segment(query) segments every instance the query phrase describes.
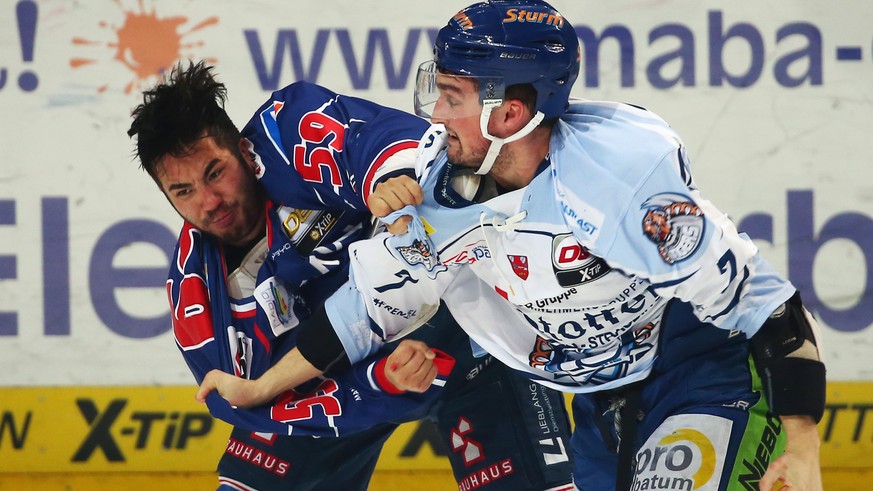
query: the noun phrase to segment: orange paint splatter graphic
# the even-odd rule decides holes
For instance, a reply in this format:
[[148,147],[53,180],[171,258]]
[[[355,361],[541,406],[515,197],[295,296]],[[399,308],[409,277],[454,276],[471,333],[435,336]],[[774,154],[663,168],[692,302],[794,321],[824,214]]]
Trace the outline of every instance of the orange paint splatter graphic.
[[[103,46],[114,50],[113,60],[121,63],[133,73],[133,79],[123,88],[126,94],[140,89],[153,77],[159,76],[180,60],[194,58],[191,51],[204,45],[202,41],[186,41],[186,36],[207,27],[218,24],[218,17],[209,17],[188,28],[183,28],[189,22],[189,18],[184,16],[160,17],[153,6],[151,11],[146,11],[142,0],[138,2],[138,11],[126,10],[118,0],[113,1],[125,15],[123,23],[119,28],[102,21],[97,24],[102,28],[113,30],[117,40],[113,42],[94,41],[79,37],[75,37],[71,40],[72,44],[80,46]],[[98,59],[77,57],[70,60],[70,66],[75,69],[98,63]],[[97,88],[98,92],[104,92],[108,87],[108,83]],[[215,63],[215,58],[204,58],[208,63]]]

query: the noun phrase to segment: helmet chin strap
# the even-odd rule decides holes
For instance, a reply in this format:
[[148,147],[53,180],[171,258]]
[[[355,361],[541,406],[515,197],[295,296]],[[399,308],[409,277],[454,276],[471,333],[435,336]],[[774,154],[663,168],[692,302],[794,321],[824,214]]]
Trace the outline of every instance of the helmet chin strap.
[[506,138],[498,138],[489,134],[487,127],[493,108],[500,106],[503,101],[499,99],[495,100],[486,100],[483,104],[483,110],[480,116],[480,131],[485,138],[491,141],[489,148],[482,163],[475,173],[479,175],[485,175],[490,171],[503,145],[517,140],[527,135],[531,132],[541,123],[544,118],[544,112],[538,111],[534,116],[524,127],[514,134]]

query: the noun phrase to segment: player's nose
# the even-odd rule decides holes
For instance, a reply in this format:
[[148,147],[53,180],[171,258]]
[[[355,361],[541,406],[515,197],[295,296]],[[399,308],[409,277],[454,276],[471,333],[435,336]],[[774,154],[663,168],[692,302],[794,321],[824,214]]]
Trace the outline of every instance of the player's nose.
[[448,115],[447,104],[441,96],[440,96],[435,103],[431,117],[431,122],[436,124],[437,123],[445,123],[449,119]]
[[201,192],[201,202],[204,210],[209,211],[219,208],[223,202],[223,197],[218,191],[210,186],[205,186]]

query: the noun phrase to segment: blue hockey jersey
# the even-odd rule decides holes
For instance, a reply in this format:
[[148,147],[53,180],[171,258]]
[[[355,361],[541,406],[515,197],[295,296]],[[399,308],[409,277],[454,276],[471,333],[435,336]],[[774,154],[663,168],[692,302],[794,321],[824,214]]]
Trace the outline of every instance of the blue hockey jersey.
[[[506,364],[550,386],[566,391],[587,392],[617,387],[645,378],[662,358],[679,359],[704,353],[708,343],[726,343],[754,335],[772,311],[791,296],[795,289],[761,258],[750,238],[738,233],[729,219],[702,196],[691,178],[684,144],[663,120],[644,110],[618,103],[574,102],[552,131],[550,154],[528,186],[488,198],[482,178],[447,161],[444,129],[436,125],[423,139],[417,166],[425,198],[417,213],[428,235],[379,236],[352,246],[352,274],[369,316],[381,326],[380,335],[387,340],[410,324],[406,317],[396,314],[444,300],[457,321],[476,343]],[[666,331],[673,338],[692,336],[682,342],[660,343]],[[671,318],[667,309],[674,301],[692,308],[675,310]]]
[[[182,229],[167,283],[176,341],[198,384],[209,370],[218,369],[246,378],[257,378],[295,345],[295,327],[347,280],[349,243],[370,234],[369,213],[364,203],[377,179],[410,169],[415,145],[428,124],[416,117],[359,99],[344,97],[317,86],[300,82],[274,93],[269,101],[260,108],[242,132],[257,165],[260,181],[274,201],[268,204],[266,237],[252,250],[236,271],[226,271],[220,243],[187,224]],[[215,392],[206,399],[212,414],[234,425],[255,431],[300,435],[335,436],[363,429],[384,421],[400,421],[435,397],[454,360],[441,353],[438,364],[440,375],[432,388],[423,394],[388,395],[392,390],[384,377],[384,357],[376,354],[351,369],[281,395],[272,405],[246,410],[233,408]],[[341,340],[375,354],[379,345],[375,336],[346,337]]]

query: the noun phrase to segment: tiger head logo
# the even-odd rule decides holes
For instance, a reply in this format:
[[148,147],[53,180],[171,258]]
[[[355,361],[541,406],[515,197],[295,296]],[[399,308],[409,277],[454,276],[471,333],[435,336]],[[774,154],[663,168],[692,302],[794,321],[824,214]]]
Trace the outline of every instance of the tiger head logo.
[[437,263],[437,257],[432,251],[427,243],[419,239],[415,239],[410,246],[397,246],[397,249],[407,263],[411,265],[422,264],[429,270],[435,267]]
[[680,194],[668,193],[662,193],[651,197],[642,204],[641,208],[648,209],[642,221],[643,233],[653,242],[657,244],[659,253],[662,259],[670,265],[690,257],[697,250],[703,238],[705,222],[703,211],[689,198]]

